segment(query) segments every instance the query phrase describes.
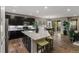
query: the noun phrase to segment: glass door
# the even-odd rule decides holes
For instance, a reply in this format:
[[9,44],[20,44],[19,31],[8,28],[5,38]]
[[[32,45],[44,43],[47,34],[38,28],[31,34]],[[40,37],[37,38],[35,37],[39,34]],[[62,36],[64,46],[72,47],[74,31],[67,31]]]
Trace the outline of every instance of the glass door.
[[73,30],[77,30],[77,19],[73,20],[71,20],[70,23],[70,28],[75,29]]

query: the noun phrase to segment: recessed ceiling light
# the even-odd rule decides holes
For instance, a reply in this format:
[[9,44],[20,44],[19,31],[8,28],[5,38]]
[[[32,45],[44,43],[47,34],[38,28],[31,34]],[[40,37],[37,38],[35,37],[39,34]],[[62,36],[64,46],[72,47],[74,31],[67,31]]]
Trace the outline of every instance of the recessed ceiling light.
[[47,5],[46,7],[45,5],[44,9],[48,9]]
[[39,13],[39,10],[37,10],[36,13]]
[[67,9],[68,12],[72,11],[70,10],[72,9]]

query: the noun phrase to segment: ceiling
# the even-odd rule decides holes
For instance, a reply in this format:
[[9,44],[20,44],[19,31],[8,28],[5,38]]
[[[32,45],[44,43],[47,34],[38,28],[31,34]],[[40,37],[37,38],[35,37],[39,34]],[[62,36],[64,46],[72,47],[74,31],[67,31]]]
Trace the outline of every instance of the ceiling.
[[47,18],[53,18],[62,17],[75,16],[79,16],[79,6],[6,6],[5,9],[7,12],[10,12],[19,14],[30,15],[38,17]]

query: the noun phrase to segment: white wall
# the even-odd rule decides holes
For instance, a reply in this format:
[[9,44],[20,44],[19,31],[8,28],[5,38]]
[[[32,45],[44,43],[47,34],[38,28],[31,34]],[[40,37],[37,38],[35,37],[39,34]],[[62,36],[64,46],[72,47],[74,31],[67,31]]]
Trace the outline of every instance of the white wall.
[[0,26],[0,52],[4,53],[5,51],[5,7],[1,6],[1,10],[0,8],[1,12],[0,23],[1,21]]
[[79,18],[78,16],[77,26],[78,32],[79,30]]
[[[0,53],[1,51],[1,28],[0,30]],[[0,8],[0,29],[1,27],[1,6]]]

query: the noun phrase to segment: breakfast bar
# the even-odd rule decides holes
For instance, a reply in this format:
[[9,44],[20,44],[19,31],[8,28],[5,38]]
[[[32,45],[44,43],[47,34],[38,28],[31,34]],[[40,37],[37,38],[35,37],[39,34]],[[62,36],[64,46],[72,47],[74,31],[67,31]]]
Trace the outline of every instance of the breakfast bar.
[[40,28],[38,33],[37,33],[34,31],[22,31],[22,33],[23,33],[29,37],[31,38],[31,53],[37,53],[37,47],[36,40],[39,40],[43,38],[49,37],[50,35],[47,30]]

